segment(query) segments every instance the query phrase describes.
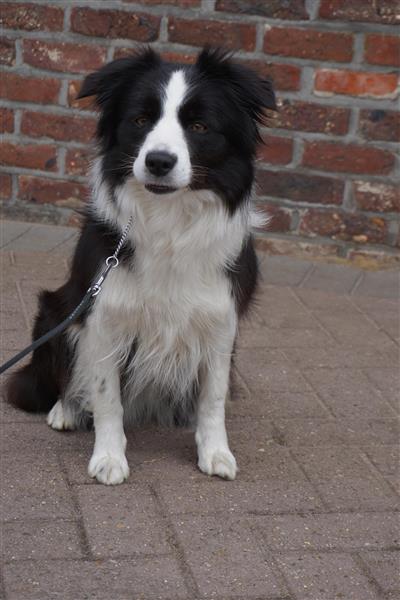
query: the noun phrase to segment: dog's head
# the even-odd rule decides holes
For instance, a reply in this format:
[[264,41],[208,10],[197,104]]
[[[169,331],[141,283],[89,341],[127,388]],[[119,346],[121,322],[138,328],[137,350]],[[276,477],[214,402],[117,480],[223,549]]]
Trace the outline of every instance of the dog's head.
[[235,197],[248,193],[253,177],[253,162],[256,146],[259,141],[258,125],[263,122],[265,109],[275,109],[275,99],[270,82],[260,78],[251,70],[231,60],[230,56],[220,50],[205,49],[199,55],[194,65],[181,65],[165,62],[152,49],[146,49],[130,57],[114,61],[86,78],[80,91],[79,98],[94,96],[101,111],[97,133],[103,159],[103,170],[105,177],[116,185],[132,177],[152,194],[170,194],[183,189],[210,189],[222,195],[230,206],[235,203]]

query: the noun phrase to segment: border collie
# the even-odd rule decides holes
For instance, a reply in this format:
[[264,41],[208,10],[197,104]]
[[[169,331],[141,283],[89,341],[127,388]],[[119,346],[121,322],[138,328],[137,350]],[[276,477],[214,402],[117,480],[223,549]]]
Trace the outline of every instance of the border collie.
[[245,313],[256,287],[257,263],[250,230],[257,220],[251,203],[256,145],[261,142],[258,127],[265,117],[265,109],[275,109],[275,98],[270,84],[220,50],[204,49],[193,66],[165,62],[155,51],[145,48],[132,56],[112,62],[84,79],[79,98],[94,96],[100,111],[97,132],[98,151],[91,173],[92,192],[67,282],[55,292],[42,291],[33,332],[34,340],[58,324],[72,311],[103,267],[106,257],[112,254],[130,217],[134,224],[121,250],[119,266],[110,272],[102,291],[87,311],[65,333],[34,351],[31,362],[15,373],[8,382],[8,401],[23,410],[48,412],[48,424],[56,430],[73,429],[93,419],[95,434],[94,450],[88,468],[89,475],[106,484],[119,484],[129,476],[124,423],[156,422],[166,425],[194,425],[199,469],[207,474],[234,480],[238,468],[229,447],[225,425],[225,401],[229,387],[231,360],[240,316]]

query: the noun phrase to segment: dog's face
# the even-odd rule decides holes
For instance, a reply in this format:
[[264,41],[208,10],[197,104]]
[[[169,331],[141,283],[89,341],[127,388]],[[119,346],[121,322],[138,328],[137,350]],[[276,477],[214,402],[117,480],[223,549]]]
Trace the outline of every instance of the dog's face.
[[181,189],[209,189],[218,193],[231,209],[235,209],[236,199],[248,193],[253,179],[253,160],[259,136],[257,126],[262,121],[264,108],[275,109],[275,101],[271,86],[245,67],[235,64],[220,51],[203,50],[194,66],[178,65],[164,62],[155,52],[147,50],[130,58],[114,61],[85,80],[79,97],[94,95],[101,110],[98,133],[103,161],[103,170],[110,184],[117,185],[132,177],[151,194],[175,194]]

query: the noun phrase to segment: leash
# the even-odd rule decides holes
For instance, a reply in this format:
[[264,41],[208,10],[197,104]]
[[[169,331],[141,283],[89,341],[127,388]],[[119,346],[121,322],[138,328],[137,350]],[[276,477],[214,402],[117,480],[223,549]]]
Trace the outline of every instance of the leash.
[[79,317],[89,305],[92,299],[97,297],[101,290],[104,282],[110,271],[119,265],[118,255],[125,241],[134,219],[130,217],[116,248],[113,254],[106,258],[105,265],[98,278],[88,289],[80,302],[70,314],[59,324],[9,360],[0,367],[0,374],[2,374],[27,355],[51,339],[57,336],[63,331]]

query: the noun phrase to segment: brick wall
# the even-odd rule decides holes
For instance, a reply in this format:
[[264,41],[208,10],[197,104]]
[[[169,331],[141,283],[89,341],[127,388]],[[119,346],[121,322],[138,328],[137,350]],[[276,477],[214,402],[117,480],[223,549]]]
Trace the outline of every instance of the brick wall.
[[396,0],[154,0],[50,1],[38,0],[34,2],[0,2],[2,33],[0,55],[3,71],[0,81],[2,143],[0,184],[5,215],[73,222],[72,210],[87,198],[85,178],[96,116],[87,102],[74,100],[84,75],[114,58],[124,56],[139,42],[151,42],[168,57],[190,62],[198,46],[208,42],[239,50],[238,58],[274,80],[281,111],[265,134],[266,145],[259,152],[257,192],[259,205],[274,215],[269,231],[260,234],[260,244],[275,252],[290,252],[297,247],[307,252],[332,256],[349,256],[393,254],[400,243],[398,214],[400,209],[395,152],[400,124],[396,110],[398,91],[399,40],[395,25],[400,15],[400,6]]

